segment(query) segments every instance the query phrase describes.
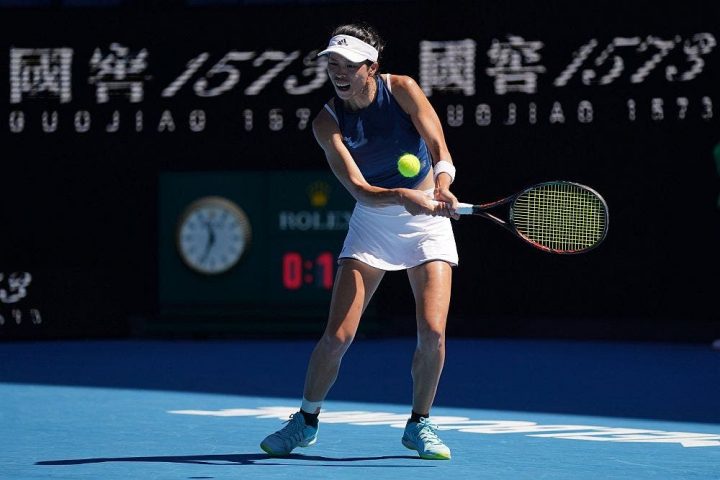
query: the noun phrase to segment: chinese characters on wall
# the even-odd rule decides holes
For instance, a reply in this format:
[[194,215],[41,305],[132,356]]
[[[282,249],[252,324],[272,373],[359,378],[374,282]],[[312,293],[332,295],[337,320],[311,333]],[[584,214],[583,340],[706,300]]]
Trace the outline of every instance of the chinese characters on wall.
[[[326,85],[326,58],[298,50],[229,51],[220,56],[203,51],[173,71],[153,72],[151,50],[113,43],[106,47],[96,47],[89,58],[78,58],[73,47],[9,48],[9,133],[37,130],[50,134],[64,129],[80,133],[95,131],[110,133],[119,131],[171,133],[182,128],[190,132],[202,132],[209,128],[228,128],[218,119],[213,126],[212,109],[203,106],[203,100],[238,93],[247,98],[267,95],[264,110],[237,102],[237,119],[231,126],[249,132],[262,127],[271,131],[305,130],[319,105],[288,108],[286,96],[299,97],[317,92]],[[449,100],[443,120],[449,127],[546,123],[563,124],[567,122],[592,123],[597,120],[597,109],[590,97],[592,93],[621,83],[640,86],[650,77],[671,84],[689,83],[701,76],[717,41],[710,32],[667,38],[652,36],[617,37],[604,41],[594,38],[577,47],[571,57],[563,61],[561,52],[552,51],[540,40],[511,34],[483,46],[473,39],[419,42],[419,85],[431,100]],[[696,119],[707,121],[713,118],[713,100],[709,92],[693,92],[693,97],[679,95],[672,98],[658,94],[642,105],[633,97],[620,98],[627,122],[634,122],[644,114],[654,121]],[[150,81],[166,102],[181,94],[191,97],[198,107],[181,115],[168,108],[148,107],[147,85]],[[588,92],[589,98],[568,101],[547,98],[572,88],[576,92]],[[91,88],[94,105],[79,104],[72,94],[82,88]],[[543,60],[547,57],[564,64],[561,69],[549,68]],[[23,107],[40,104],[44,110],[36,115]]]
[[[569,64],[556,75],[550,85],[556,90],[578,82],[582,88],[606,87],[625,78],[632,84],[641,84],[655,71],[660,70],[666,83],[689,82],[695,79],[703,72],[707,56],[716,46],[715,37],[709,33],[700,33],[687,38],[676,36],[668,41],[655,36],[613,38],[602,50],[598,50],[599,41],[594,38],[578,48]],[[460,41],[424,41],[420,43],[420,82],[426,95],[431,96],[436,92],[474,96],[476,91],[476,41],[468,39]],[[501,96],[513,93],[526,94],[530,99],[539,92],[539,76],[552,74],[542,63],[543,41],[529,41],[520,36],[508,35],[505,42],[494,38],[486,53],[490,65],[484,73],[493,79],[494,95]],[[683,96],[673,98],[653,97],[645,107],[653,121],[663,121],[669,114],[681,121],[688,117],[690,98]],[[595,117],[593,103],[586,98],[573,105],[578,123],[592,123]],[[447,105],[446,123],[457,128],[465,123],[465,103]],[[488,103],[477,103],[474,112],[474,123],[482,127],[493,123],[493,109]],[[706,121],[713,118],[713,103],[710,95],[701,95],[693,107],[698,117]],[[560,101],[553,101],[545,117],[549,123],[563,123],[567,121],[564,107]],[[501,124],[514,126],[518,121],[519,102],[506,103],[506,115]],[[634,98],[625,98],[626,119],[631,122],[637,120],[640,108]],[[538,103],[531,99],[526,103],[528,124],[538,124]],[[641,65],[632,71],[626,66],[630,57]],[[682,53],[671,64],[667,55],[678,49]]]

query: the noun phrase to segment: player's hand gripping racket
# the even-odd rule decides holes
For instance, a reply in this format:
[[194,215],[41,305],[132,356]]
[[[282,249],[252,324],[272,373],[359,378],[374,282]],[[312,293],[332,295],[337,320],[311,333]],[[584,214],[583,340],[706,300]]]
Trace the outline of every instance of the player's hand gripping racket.
[[[456,213],[463,215],[477,215],[487,218],[504,227],[535,247],[545,251],[561,254],[572,254],[586,252],[598,246],[606,237],[609,219],[607,204],[600,194],[588,187],[577,183],[562,181],[550,181],[529,187],[514,195],[493,202],[477,205],[460,203]],[[504,205],[508,208],[504,219],[490,211],[498,210]]]

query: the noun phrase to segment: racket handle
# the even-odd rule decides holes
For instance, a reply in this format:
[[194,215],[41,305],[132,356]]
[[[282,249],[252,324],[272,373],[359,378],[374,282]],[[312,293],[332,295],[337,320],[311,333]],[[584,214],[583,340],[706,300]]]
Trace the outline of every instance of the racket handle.
[[458,205],[458,209],[455,211],[460,215],[471,215],[473,212],[473,205],[468,203],[459,203]]
[[[473,212],[473,205],[468,203],[459,203],[457,208],[456,213],[460,215],[471,215]],[[435,200],[432,201],[436,206],[439,202]]]

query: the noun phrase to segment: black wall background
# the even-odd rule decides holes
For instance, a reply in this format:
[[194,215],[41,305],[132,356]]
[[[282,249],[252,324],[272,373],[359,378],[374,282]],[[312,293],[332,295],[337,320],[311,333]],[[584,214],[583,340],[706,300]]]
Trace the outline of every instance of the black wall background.
[[[327,167],[309,129],[298,128],[297,108],[309,108],[313,117],[332,94],[328,84],[305,95],[289,95],[282,82],[292,74],[307,84],[302,58],[323,47],[334,25],[359,19],[373,23],[388,40],[382,70],[420,78],[420,41],[475,40],[475,94],[435,89],[430,98],[440,116],[459,173],[454,189],[461,201],[490,201],[536,182],[560,177],[591,185],[605,196],[611,213],[609,237],[599,249],[583,256],[552,256],[530,249],[499,228],[479,219],[465,219],[455,224],[462,263],[455,274],[450,329],[457,335],[557,336],[694,340],[706,340],[720,334],[717,303],[720,180],[712,149],[720,140],[718,125],[720,48],[701,55],[702,71],[691,81],[668,80],[664,68],[674,64],[681,74],[692,66],[682,48],[703,32],[719,38],[720,7],[714,2],[689,1],[669,8],[643,1],[610,6],[602,2],[515,2],[420,2],[178,9],[159,11],[133,9],[0,9],[0,218],[0,272],[28,271],[34,276],[26,298],[16,304],[0,304],[4,322],[0,338],[129,335],[134,321],[158,316],[157,206],[159,174],[172,171],[315,170]],[[10,48],[73,48],[71,102],[25,94],[21,103],[10,103]],[[90,77],[89,60],[97,47],[107,54],[112,42],[149,53],[143,74],[144,99],[136,104],[121,95],[99,105]],[[237,63],[242,75],[234,89],[213,98],[198,96],[191,87],[230,50],[303,52],[256,96],[243,91],[268,68]],[[494,39],[505,42],[510,34],[541,43],[537,92],[498,94],[486,69],[492,67],[487,54]],[[583,84],[580,71],[593,68],[599,77],[608,73],[612,54],[600,67],[592,64],[611,41],[621,38],[674,40],[676,45],[641,84],[629,78],[653,53],[617,48],[626,60],[622,74],[608,85]],[[404,274],[391,274],[375,300],[381,318],[403,333],[413,324],[395,321],[412,314],[412,299]],[[573,60],[573,54],[595,38],[598,45],[565,87],[552,83]],[[203,51],[210,57],[171,98],[160,95]],[[42,312],[42,324],[12,322],[12,309],[20,309],[25,319],[31,308]],[[202,110],[207,118],[203,132],[192,132],[187,119],[193,110]],[[268,112],[280,107],[286,123],[280,132],[268,128]],[[89,132],[77,132],[73,123],[77,111],[87,111],[92,121]],[[58,112],[57,132],[42,132],[42,112]],[[474,114],[481,103],[493,110],[490,125],[478,125]],[[448,106],[463,106],[464,124],[448,125]],[[577,112],[581,101],[592,103],[592,122],[580,122]],[[176,130],[157,131],[164,111],[171,112]],[[652,99],[663,99],[663,119],[653,118]],[[13,132],[10,125],[20,111],[25,118],[23,132]],[[510,103],[517,107],[517,123],[504,125]],[[112,134],[105,130],[117,110],[121,128]],[[244,110],[253,110],[254,129],[246,131]],[[560,105],[565,122],[551,122],[551,111]],[[228,78],[220,74],[207,80],[211,88]],[[143,130],[136,131],[134,117],[143,111]],[[630,119],[627,100],[636,102],[636,118]],[[537,122],[529,121],[530,103],[536,105]],[[683,119],[677,99],[688,99]]]

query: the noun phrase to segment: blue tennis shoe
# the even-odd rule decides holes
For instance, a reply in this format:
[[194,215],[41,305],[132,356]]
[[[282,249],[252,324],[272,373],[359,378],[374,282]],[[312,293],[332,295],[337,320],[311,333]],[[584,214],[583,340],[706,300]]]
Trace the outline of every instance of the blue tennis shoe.
[[449,460],[451,457],[451,451],[436,434],[437,426],[432,424],[427,418],[421,418],[420,422],[411,422],[406,425],[402,439],[402,443],[407,449],[416,450],[421,458],[432,460]]
[[307,447],[314,444],[317,440],[318,428],[306,424],[302,413],[298,412],[289,416],[290,418],[282,429],[268,436],[261,442],[260,447],[267,453],[272,456],[287,456],[297,447]]

